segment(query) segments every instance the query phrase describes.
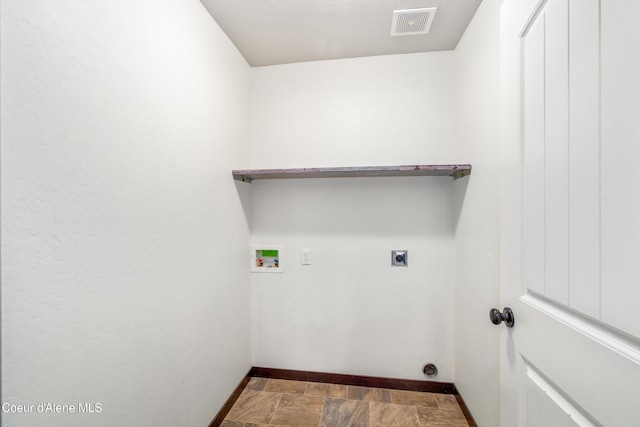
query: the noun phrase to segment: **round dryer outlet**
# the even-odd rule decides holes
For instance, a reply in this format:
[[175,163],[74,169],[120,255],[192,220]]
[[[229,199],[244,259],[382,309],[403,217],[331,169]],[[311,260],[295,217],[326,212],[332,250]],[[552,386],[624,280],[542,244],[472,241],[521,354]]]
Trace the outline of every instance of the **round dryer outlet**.
[[425,363],[423,367],[423,371],[424,375],[431,377],[436,376],[438,372],[436,365],[432,363]]

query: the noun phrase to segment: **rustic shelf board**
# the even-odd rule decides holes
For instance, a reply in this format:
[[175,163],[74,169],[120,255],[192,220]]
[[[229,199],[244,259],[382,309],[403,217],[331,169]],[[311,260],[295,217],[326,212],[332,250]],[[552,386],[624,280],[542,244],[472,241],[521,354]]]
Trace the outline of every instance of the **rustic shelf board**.
[[345,167],[313,168],[275,169],[232,170],[234,179],[245,182],[250,182],[259,179],[282,179],[305,178],[333,178],[356,177],[387,177],[410,176],[450,176],[456,179],[468,176],[471,172],[472,166],[469,164],[454,164],[450,165],[417,165],[383,166]]

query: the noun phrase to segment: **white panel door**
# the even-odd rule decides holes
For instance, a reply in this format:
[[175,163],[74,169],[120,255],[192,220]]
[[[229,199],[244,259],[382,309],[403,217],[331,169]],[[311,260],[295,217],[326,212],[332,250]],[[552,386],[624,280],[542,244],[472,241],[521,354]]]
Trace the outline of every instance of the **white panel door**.
[[501,425],[534,427],[583,426],[640,427],[640,171],[640,103],[640,0],[506,0],[501,10],[501,129],[503,168],[501,198],[501,308],[508,305],[516,315],[514,328],[502,327],[501,382]]

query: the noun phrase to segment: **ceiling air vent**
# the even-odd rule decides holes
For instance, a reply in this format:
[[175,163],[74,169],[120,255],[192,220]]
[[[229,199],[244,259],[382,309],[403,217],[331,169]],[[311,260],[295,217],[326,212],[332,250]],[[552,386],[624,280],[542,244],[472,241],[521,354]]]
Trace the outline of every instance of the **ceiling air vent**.
[[431,8],[426,8],[402,10],[395,10],[393,13],[391,32],[391,36],[417,35],[422,34],[427,34],[430,28],[437,9],[435,6]]

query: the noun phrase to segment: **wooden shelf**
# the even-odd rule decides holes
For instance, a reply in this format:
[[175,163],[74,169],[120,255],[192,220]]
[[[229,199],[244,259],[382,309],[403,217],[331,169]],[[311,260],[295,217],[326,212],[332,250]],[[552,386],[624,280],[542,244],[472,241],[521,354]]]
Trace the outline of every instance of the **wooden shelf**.
[[469,164],[456,164],[452,165],[417,165],[383,166],[347,167],[315,168],[271,169],[232,170],[234,179],[245,182],[250,182],[259,179],[282,179],[305,178],[332,178],[355,177],[387,177],[410,176],[450,176],[456,179],[468,176],[471,172],[472,166]]

